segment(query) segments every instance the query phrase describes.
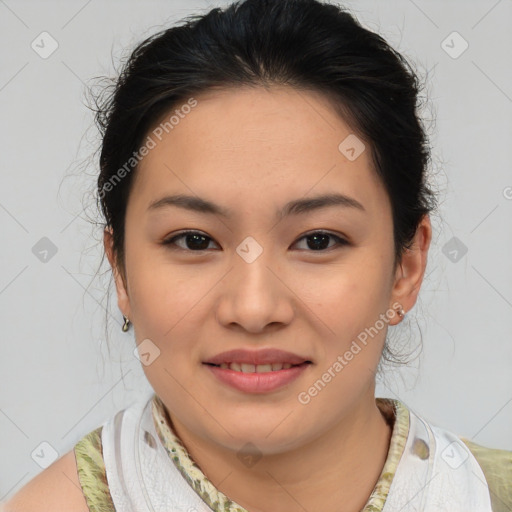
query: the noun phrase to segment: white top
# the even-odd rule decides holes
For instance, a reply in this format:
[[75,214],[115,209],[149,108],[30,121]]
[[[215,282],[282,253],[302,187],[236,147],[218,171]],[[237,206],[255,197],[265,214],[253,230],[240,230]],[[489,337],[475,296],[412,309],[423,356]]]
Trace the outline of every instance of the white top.
[[[211,508],[206,504],[187,481],[171,459],[159,439],[153,420],[150,400],[135,403],[103,424],[102,433],[103,456],[109,488],[117,512],[211,512]],[[474,456],[462,441],[453,433],[431,425],[409,410],[410,427],[404,451],[396,471],[382,512],[492,512],[489,488],[482,470]],[[418,455],[418,444],[424,447],[423,456]]]

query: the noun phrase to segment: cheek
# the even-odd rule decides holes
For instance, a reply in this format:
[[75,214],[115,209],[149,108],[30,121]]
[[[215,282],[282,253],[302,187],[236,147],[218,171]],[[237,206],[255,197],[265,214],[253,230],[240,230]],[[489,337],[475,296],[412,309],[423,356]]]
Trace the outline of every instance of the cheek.
[[208,287],[206,280],[198,279],[197,272],[193,274],[185,267],[178,265],[173,265],[165,261],[165,254],[158,249],[145,250],[144,247],[134,247],[127,261],[127,272],[130,277],[129,286],[130,302],[134,317],[140,326],[162,335],[170,329],[183,317],[187,318],[196,303],[207,293]]
[[367,314],[373,315],[387,300],[390,292],[388,275],[390,271],[386,263],[386,258],[368,254],[361,250],[352,257],[346,259],[339,265],[331,265],[326,272],[308,275],[300,277],[303,283],[302,290],[305,301],[316,305],[330,317],[343,319],[350,318],[357,319],[363,318]]
[[158,349],[160,355],[152,365],[143,368],[150,382],[163,381],[170,385],[170,374],[182,381],[190,370],[200,360],[199,347],[193,339],[205,337],[197,333],[203,328],[205,318],[211,310],[211,306],[205,298],[213,285],[203,273],[203,279],[191,276],[177,265],[153,265],[147,258],[138,266],[132,268],[130,300],[133,313],[137,344],[148,338]]
[[[329,278],[324,280],[320,287],[317,280],[307,284],[308,290],[304,293],[310,297],[310,306],[328,328],[326,341],[331,340],[326,346],[326,357],[331,359],[348,350],[354,340],[359,340],[359,344],[364,347],[354,359],[373,361],[379,359],[386,333],[387,323],[383,324],[379,319],[388,309],[390,289],[387,283],[389,271],[386,267],[386,258],[359,257],[330,273]],[[357,352],[357,347],[352,350]]]

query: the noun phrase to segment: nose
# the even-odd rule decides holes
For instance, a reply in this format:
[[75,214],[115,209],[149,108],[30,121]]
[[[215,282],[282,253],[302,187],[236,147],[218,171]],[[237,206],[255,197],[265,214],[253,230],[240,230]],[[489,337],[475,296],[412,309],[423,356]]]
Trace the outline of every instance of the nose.
[[286,274],[276,263],[271,261],[264,251],[255,260],[251,261],[235,255],[232,268],[222,280],[219,287],[219,296],[216,307],[216,320],[225,327],[233,328],[235,326],[251,333],[258,333],[281,328],[291,323],[295,314],[297,297],[293,290],[293,283],[288,283]]

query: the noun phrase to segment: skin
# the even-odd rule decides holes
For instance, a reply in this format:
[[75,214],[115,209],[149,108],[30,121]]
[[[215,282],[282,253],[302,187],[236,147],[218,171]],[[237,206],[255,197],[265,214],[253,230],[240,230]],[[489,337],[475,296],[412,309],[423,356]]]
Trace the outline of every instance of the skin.
[[[401,322],[397,313],[308,404],[299,403],[298,396],[313,385],[362,332],[398,301],[406,312],[414,306],[424,275],[432,232],[428,215],[419,224],[411,250],[406,251],[396,271],[393,266],[393,228],[390,201],[372,166],[369,148],[351,162],[337,147],[352,131],[321,94],[274,86],[270,89],[250,88],[212,92],[196,97],[198,105],[159,141],[139,165],[126,211],[124,267],[118,265],[109,229],[104,234],[105,249],[114,273],[119,308],[132,322],[137,344],[149,338],[161,354],[142,370],[167,408],[175,430],[194,460],[218,489],[251,512],[291,512],[309,510],[358,511],[365,505],[378,479],[387,456],[391,430],[375,403],[375,375],[389,326]],[[276,391],[263,394],[242,393],[218,381],[202,363],[217,353],[240,347],[251,349],[275,347],[301,355],[313,362],[295,381]],[[337,206],[279,219],[274,215],[287,201],[334,192],[346,194],[363,204],[365,211]],[[147,205],[164,196],[179,193],[200,196],[233,211],[231,218],[185,210],[173,205],[150,213]],[[209,237],[206,251],[198,252],[182,237],[173,248],[161,243],[185,229],[196,230]],[[327,238],[328,249],[313,250],[304,236],[321,229],[348,240],[350,245],[336,245],[336,238]],[[249,264],[235,250],[248,235],[264,249],[261,255]],[[249,468],[236,456],[248,441],[256,446],[261,458]]]
[[5,504],[0,504],[0,512],[54,512],[60,510],[75,512],[90,512],[82,492],[77,473],[75,456],[73,451],[71,450],[57,460],[46,469],[39,473],[25,485]]

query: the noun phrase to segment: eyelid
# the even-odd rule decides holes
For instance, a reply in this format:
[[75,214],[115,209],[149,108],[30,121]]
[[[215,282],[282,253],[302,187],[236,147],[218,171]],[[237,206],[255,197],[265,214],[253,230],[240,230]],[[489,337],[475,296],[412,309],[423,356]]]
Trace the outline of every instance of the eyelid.
[[193,251],[188,249],[184,249],[174,244],[174,241],[189,234],[194,234],[201,235],[210,240],[214,242],[214,239],[202,231],[198,230],[188,229],[190,230],[184,230],[174,234],[172,236],[165,239],[160,243],[165,246],[169,246],[170,249],[175,250],[179,250],[184,251],[190,253],[202,253],[207,250],[201,250]]
[[324,254],[341,247],[352,245],[348,238],[346,236],[332,232],[328,230],[320,229],[315,229],[305,233],[299,237],[293,245],[294,245],[303,239],[316,234],[321,235],[327,235],[335,239],[336,239],[337,243],[331,247],[319,251],[307,250],[304,252]]
[[[316,251],[312,250],[305,250],[305,252],[316,253],[327,253],[334,249],[352,245],[352,244],[346,236],[322,229],[315,229],[305,233],[298,238],[293,244],[294,245],[303,239],[316,234],[323,235],[327,235],[337,240],[337,243],[330,248]],[[174,234],[169,238],[164,239],[161,243],[163,245],[168,246],[173,250],[179,250],[191,253],[198,253],[200,254],[205,252],[209,249],[196,250],[184,249],[174,244],[174,241],[189,234],[199,234],[216,243],[214,239],[202,231],[190,229],[191,230],[184,230]]]

